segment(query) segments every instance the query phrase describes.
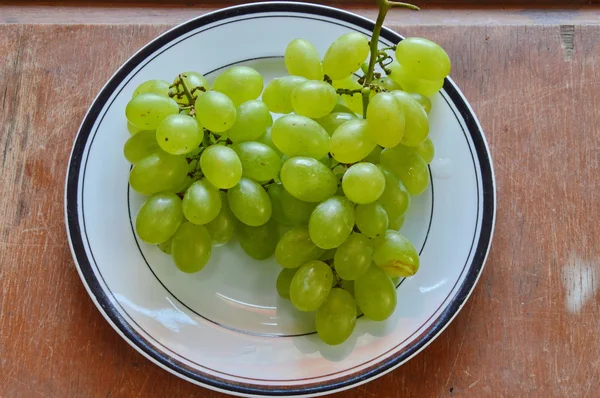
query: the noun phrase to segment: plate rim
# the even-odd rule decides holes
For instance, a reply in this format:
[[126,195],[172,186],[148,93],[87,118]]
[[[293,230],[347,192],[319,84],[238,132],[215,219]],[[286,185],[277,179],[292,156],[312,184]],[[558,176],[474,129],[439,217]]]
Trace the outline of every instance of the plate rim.
[[[121,65],[102,88],[90,106],[77,132],[69,158],[65,183],[65,224],[70,249],[79,275],[88,294],[100,312],[117,333],[141,354],[162,368],[188,381],[213,390],[245,396],[280,396],[284,395],[305,396],[321,395],[328,392],[340,391],[354,387],[386,374],[412,358],[438,337],[459,313],[474,289],[485,265],[492,243],[496,217],[496,184],[491,154],[482,128],[470,105],[460,90],[450,78],[446,78],[443,87],[463,119],[473,143],[473,147],[477,155],[481,175],[482,199],[482,218],[480,234],[472,261],[467,270],[467,275],[448,305],[428,330],[424,332],[403,351],[359,373],[323,382],[315,386],[286,388],[282,386],[264,386],[239,384],[214,376],[207,376],[161,352],[130,326],[114,307],[95,276],[84,248],[79,217],[80,204],[78,200],[79,179],[83,153],[93,126],[98,116],[115,89],[128,74],[151,54],[174,39],[203,26],[236,16],[260,13],[288,12],[322,16],[342,21],[372,31],[374,25],[373,21],[348,11],[332,7],[308,3],[274,1],[253,3],[223,8],[183,22],[160,35],[145,45]],[[394,43],[403,40],[402,36],[385,26],[380,33],[382,37]]]

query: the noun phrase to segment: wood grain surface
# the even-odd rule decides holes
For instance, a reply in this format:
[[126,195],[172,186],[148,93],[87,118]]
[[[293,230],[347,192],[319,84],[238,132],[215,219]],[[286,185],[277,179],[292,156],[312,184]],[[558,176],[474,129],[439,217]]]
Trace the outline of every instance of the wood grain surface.
[[[335,397],[597,397],[600,386],[600,308],[598,296],[600,267],[600,26],[548,24],[544,25],[470,26],[459,25],[401,26],[391,25],[403,34],[424,36],[440,42],[451,55],[454,65],[452,75],[471,103],[486,132],[494,160],[498,191],[498,213],[495,238],[488,263],[474,292],[461,313],[440,337],[409,363],[379,379]],[[187,383],[153,365],[122,340],[98,312],[81,283],[69,251],[64,225],[63,190],[69,151],[80,123],[94,96],[120,64],[144,44],[170,27],[166,25],[12,25],[0,25],[0,368],[0,397],[219,397],[223,396]]]
[[[600,0],[530,0],[526,2],[522,0],[414,0],[413,3],[428,7],[454,7],[458,6],[494,8],[513,6],[532,8],[565,7],[571,8],[600,3]],[[139,4],[157,6],[202,6],[209,5],[222,6],[245,3],[259,2],[264,0],[237,1],[233,0],[124,0],[117,3],[113,0],[8,0],[8,2],[15,4],[55,5],[78,4],[84,5],[89,4],[104,6],[112,6],[124,4]],[[373,6],[375,0],[313,0],[312,3],[326,4],[333,5],[340,7],[346,7],[354,5],[362,5]],[[301,0],[289,0],[292,1],[303,1]]]
[[[174,2],[168,3],[87,1],[16,1],[0,2],[0,23],[9,24],[78,24],[82,23],[97,24],[176,24],[221,7],[224,2]],[[388,13],[385,24],[401,26],[442,26],[541,25],[572,24],[597,24],[600,20],[600,8],[592,5],[590,0],[575,3],[561,0],[555,0],[544,6],[534,2],[513,2],[494,7],[494,2],[477,2],[469,5],[448,3],[429,5],[420,1],[415,2],[424,8],[419,12],[395,9]],[[375,20],[377,12],[373,6],[374,0],[341,1],[343,8]],[[340,4],[332,1],[318,1],[323,4],[332,5]]]

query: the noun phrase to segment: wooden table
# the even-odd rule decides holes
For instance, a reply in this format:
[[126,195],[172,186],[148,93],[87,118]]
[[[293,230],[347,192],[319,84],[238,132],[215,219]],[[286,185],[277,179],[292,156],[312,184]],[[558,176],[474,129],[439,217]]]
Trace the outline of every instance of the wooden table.
[[[446,396],[485,397],[597,397],[600,386],[600,133],[600,12],[596,9],[542,9],[433,9],[416,14],[394,12],[387,25],[407,35],[423,35],[441,43],[453,57],[453,77],[472,104],[486,132],[494,159],[498,191],[498,217],[492,251],[478,286],[460,315],[436,341],[405,366],[367,385],[338,395],[342,397],[423,397]],[[105,5],[49,7],[45,5],[27,6],[16,4],[0,6],[0,231],[0,397],[215,397],[222,396],[176,378],[147,361],[116,334],[98,312],[81,284],[69,251],[64,225],[63,196],[65,173],[71,144],[88,106],[105,81],[134,51],[174,24],[207,11],[208,7],[141,7],[130,4],[116,10]],[[355,4],[349,8],[372,18],[375,11]]]

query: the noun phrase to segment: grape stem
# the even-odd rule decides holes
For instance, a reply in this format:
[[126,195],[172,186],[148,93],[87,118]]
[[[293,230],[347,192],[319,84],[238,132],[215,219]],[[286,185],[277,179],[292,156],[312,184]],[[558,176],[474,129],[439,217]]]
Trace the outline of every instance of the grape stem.
[[270,180],[262,184],[262,187],[265,188],[266,188],[272,184],[275,183],[275,180],[273,179]]
[[387,92],[388,90],[375,84],[372,84],[370,85],[369,86],[371,90],[371,91],[375,91],[376,93],[383,92]]
[[211,143],[211,145],[218,143],[221,136],[218,134],[210,132],[209,135],[209,139]]
[[[379,64],[383,71],[388,75],[392,72],[390,70],[385,67],[389,65],[393,62],[393,58],[386,53],[381,50],[380,50],[377,58],[375,62],[377,64]],[[374,73],[373,77],[377,79],[378,77],[377,78],[378,73]]]
[[187,98],[190,105],[195,103],[194,98],[186,84],[184,80],[185,75],[181,74],[178,75],[180,82],[182,86],[183,92],[186,97]]
[[211,142],[210,137],[212,136],[212,132],[209,130],[203,127],[204,137],[203,135],[203,140],[201,145],[205,148],[208,148],[211,144]]
[[[387,75],[391,74],[391,70],[387,68],[393,61],[391,57],[387,58],[384,58],[379,60],[378,63],[382,69],[386,74]],[[390,62],[385,63],[386,61],[387,60]]]
[[366,118],[366,114],[369,101],[370,91],[370,85],[373,79],[374,68],[379,54],[378,45],[380,35],[383,24],[388,11],[393,7],[398,7],[407,8],[413,10],[419,10],[419,8],[411,4],[386,0],[377,0],[377,3],[379,10],[375,25],[373,31],[370,43],[370,56],[368,69],[364,80],[362,93],[363,99],[363,117]]
[[206,92],[206,89],[204,87],[200,86],[193,88],[190,92],[191,96],[192,95],[194,94],[194,92],[199,91]]
[[205,147],[201,146],[200,145],[200,150],[195,155],[190,157],[186,157],[188,164],[195,160],[199,160],[202,153],[205,149]]
[[351,96],[355,94],[363,92],[362,91],[362,87],[361,89],[357,89],[351,90],[350,89],[338,88],[336,91],[337,94],[342,95],[347,95]]
[[398,7],[410,9],[415,11],[419,11],[421,9],[417,6],[409,3],[400,2],[392,1],[387,0],[389,1],[385,1],[388,5],[389,8]]
[[195,181],[200,180],[204,175],[200,168],[200,163],[199,158],[195,166],[194,170],[188,172],[188,176],[194,180]]

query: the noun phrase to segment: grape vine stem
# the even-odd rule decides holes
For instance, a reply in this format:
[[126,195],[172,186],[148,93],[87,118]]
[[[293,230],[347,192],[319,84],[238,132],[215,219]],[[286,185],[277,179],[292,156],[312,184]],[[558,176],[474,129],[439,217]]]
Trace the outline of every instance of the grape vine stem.
[[186,84],[184,80],[185,77],[188,77],[183,74],[179,74],[179,76],[178,76],[181,83],[184,94],[187,98],[190,105],[193,105],[194,103],[194,98]]
[[386,47],[379,49],[380,55],[381,53],[385,54],[385,51],[394,51],[396,50],[396,46],[388,46],[390,47]]
[[373,79],[374,70],[379,53],[378,44],[381,31],[387,12],[393,7],[400,7],[415,10],[420,10],[417,6],[407,3],[385,0],[377,0],[377,4],[379,8],[378,14],[370,43],[370,56],[368,69],[364,80],[362,93],[363,99],[363,117],[366,118],[366,114],[369,101],[370,91],[370,85]]
[[362,89],[353,89],[355,90],[340,88],[336,90],[336,93],[340,95],[349,95],[351,96],[355,94],[363,92],[362,91]]

